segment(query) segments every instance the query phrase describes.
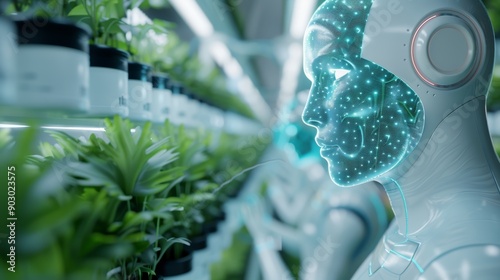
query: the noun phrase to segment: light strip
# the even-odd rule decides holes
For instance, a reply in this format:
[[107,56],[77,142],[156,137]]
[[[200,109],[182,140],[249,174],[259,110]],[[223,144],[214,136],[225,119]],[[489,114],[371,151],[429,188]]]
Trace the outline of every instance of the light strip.
[[317,0],[294,0],[294,7],[291,19],[290,30],[290,35],[296,39],[302,39],[306,28],[310,18],[313,13],[317,3]]
[[210,43],[210,53],[213,58],[217,64],[219,64],[221,67],[226,63],[232,58],[232,56],[228,48],[225,44],[217,40]]
[[207,17],[198,4],[195,0],[170,0],[170,3],[176,10],[181,16],[193,32],[200,37],[208,37],[214,33],[214,29],[213,26]]
[[43,126],[41,127],[45,129],[60,130],[81,131],[90,131],[101,132],[105,132],[105,129],[101,127],[75,127],[57,126]]
[[239,78],[240,77],[244,75],[243,70],[241,66],[238,61],[234,58],[231,59],[223,65],[224,71],[228,77],[235,79]]
[[292,43],[288,49],[288,58],[283,66],[283,72],[281,81],[280,86],[280,91],[277,106],[279,110],[289,102],[293,97],[298,84],[297,80],[301,70],[302,62],[302,48],[301,44],[297,43]]
[[29,127],[25,125],[9,124],[0,124],[0,128],[3,129],[18,128],[26,128]]

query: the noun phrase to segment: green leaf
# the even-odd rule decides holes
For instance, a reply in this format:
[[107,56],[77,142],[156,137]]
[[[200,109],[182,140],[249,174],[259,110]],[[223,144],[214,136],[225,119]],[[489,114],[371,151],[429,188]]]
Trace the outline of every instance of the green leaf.
[[122,28],[123,24],[123,23],[120,19],[114,18],[112,18],[101,22],[101,27],[103,28],[103,32],[106,34],[112,34],[124,32]]
[[155,198],[148,201],[147,205],[149,210],[154,211],[176,211],[182,208],[183,199],[176,197],[169,197],[167,198]]
[[86,10],[84,5],[80,4],[76,6],[68,13],[69,18],[70,17],[75,16],[86,16],[88,15],[87,10]]
[[154,188],[162,188],[161,192],[168,187],[170,182],[175,181],[183,176],[184,170],[185,172],[186,167],[182,166],[167,168],[163,170],[150,168],[144,170],[140,177],[138,184],[135,190],[137,192],[145,191],[149,188],[153,189]]
[[82,203],[79,199],[75,198],[65,203],[66,204],[59,205],[52,203],[41,209],[36,210],[36,216],[31,217],[29,223],[21,236],[22,241],[20,242],[25,250],[36,251],[44,248],[47,246],[51,246],[52,242],[56,241],[64,231],[72,230],[75,221],[90,210],[90,204]]
[[158,257],[159,260],[162,259],[162,258],[165,253],[172,245],[177,244],[183,244],[187,246],[190,246],[190,242],[188,239],[184,238],[170,238],[166,240],[162,240],[161,248],[162,248],[160,253]]
[[128,211],[125,216],[123,222],[123,229],[121,230],[126,230],[143,224],[149,222],[153,219],[153,215],[149,212],[146,211],[137,213],[138,212]]

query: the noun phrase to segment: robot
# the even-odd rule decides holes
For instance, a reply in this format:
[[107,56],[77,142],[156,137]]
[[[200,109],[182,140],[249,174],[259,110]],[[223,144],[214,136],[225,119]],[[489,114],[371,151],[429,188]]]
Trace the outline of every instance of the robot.
[[356,272],[353,279],[498,279],[500,272],[500,165],[492,144],[486,121],[485,97],[491,80],[494,61],[494,37],[490,19],[480,0],[327,0],[314,13],[307,28],[304,40],[304,70],[312,85],[307,105],[303,113],[303,122],[317,129],[316,139],[322,157],[328,162],[330,178],[339,185],[349,187],[372,181],[380,182],[388,195],[395,218],[375,249]]

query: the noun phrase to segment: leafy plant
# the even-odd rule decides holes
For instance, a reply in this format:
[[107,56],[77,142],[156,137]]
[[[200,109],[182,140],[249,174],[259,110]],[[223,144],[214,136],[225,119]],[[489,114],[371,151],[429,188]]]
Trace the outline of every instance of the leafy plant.
[[156,143],[152,142],[151,124],[147,122],[142,129],[138,128],[132,129],[131,123],[116,117],[113,122],[106,120],[106,134],[108,142],[93,135],[88,139],[78,140],[60,132],[51,132],[60,147],[41,146],[46,156],[60,155],[63,150],[65,158],[69,157],[71,160],[65,163],[65,172],[72,177],[73,185],[83,190],[84,197],[93,204],[98,204],[101,199],[106,199],[107,203],[102,203],[104,209],[98,209],[94,216],[96,223],[94,227],[103,239],[123,249],[127,244],[130,249],[117,260],[119,266],[111,270],[110,274],[125,278],[131,275],[140,275],[144,272],[152,273],[165,250],[165,246],[178,242],[187,243],[186,240],[173,237],[166,237],[165,233],[174,223],[172,211],[180,211],[178,199],[156,196],[162,192],[168,192],[182,175],[183,167],[172,167],[171,164],[176,161],[178,154],[174,152],[174,148],[165,149],[164,145],[168,139],[162,139]]
[[499,74],[500,67],[496,66],[495,69],[490,90],[489,91],[487,98],[487,107],[489,111],[496,111],[500,109],[500,78]]
[[206,152],[210,139],[210,135],[204,131],[198,130],[187,130],[182,126],[174,126],[167,121],[159,132],[160,137],[164,137],[169,136],[169,142],[165,145],[173,145],[178,147],[179,159],[173,165],[184,166],[184,173],[182,178],[170,192],[165,195],[178,197],[182,199],[182,204],[185,211],[178,213],[177,221],[178,220],[183,222],[176,225],[177,236],[191,237],[201,234],[202,225],[207,219],[208,211],[202,211],[207,210],[208,204],[216,199],[211,190],[216,186],[207,179],[207,174],[210,174],[214,164],[212,159],[206,156]]
[[500,4],[498,1],[492,0],[483,0],[483,1],[487,8],[494,28],[496,33],[500,33]]
[[171,34],[169,30],[173,27],[173,24],[159,19],[154,19],[151,23],[143,24],[135,26],[131,26],[130,29],[131,34],[130,38],[127,42],[128,46],[128,51],[131,55],[131,60],[134,61],[151,65],[156,72],[161,72],[160,66],[164,56],[166,55],[165,50],[165,46],[167,45],[168,39],[167,33]]
[[90,28],[92,32],[91,43],[96,44],[102,44],[121,49],[126,50],[126,45],[125,34],[128,30],[128,24],[124,21],[127,11],[140,5],[141,1],[107,0],[74,0],[77,4],[68,12],[68,17],[80,22],[87,24]]
[[[28,159],[28,155],[33,151],[31,147],[35,140],[35,129],[29,128],[13,142],[2,149],[1,166],[7,170],[7,166],[14,166],[16,174],[16,214],[18,218],[16,225],[17,235],[15,241],[17,262],[15,274],[10,275],[8,279],[31,279],[35,277],[49,279],[70,279],[86,277],[95,278],[95,273],[105,266],[110,263],[106,258],[100,258],[101,254],[97,252],[82,252],[84,247],[79,247],[78,237],[80,227],[86,220],[92,205],[85,202],[71,189],[67,189],[52,162],[41,162],[36,159]],[[86,258],[80,258],[85,254]]]

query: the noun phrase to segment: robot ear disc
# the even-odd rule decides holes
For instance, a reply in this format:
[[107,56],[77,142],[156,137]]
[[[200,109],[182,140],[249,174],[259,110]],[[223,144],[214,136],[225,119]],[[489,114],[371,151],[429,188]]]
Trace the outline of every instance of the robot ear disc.
[[439,13],[432,16],[423,21],[414,34],[411,47],[411,56],[413,65],[418,75],[427,83],[435,87],[450,88],[456,88],[466,83],[473,77],[479,66],[481,55],[481,43],[479,35],[471,21],[464,16],[450,13]]

